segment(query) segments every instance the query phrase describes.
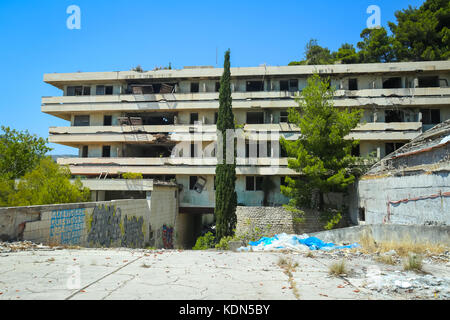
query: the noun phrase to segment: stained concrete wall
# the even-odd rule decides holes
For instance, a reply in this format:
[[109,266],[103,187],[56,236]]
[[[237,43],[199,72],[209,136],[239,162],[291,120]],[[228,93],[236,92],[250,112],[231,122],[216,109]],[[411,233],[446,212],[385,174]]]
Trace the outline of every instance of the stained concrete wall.
[[[257,228],[262,231],[265,236],[269,236],[280,233],[295,234],[300,234],[320,231],[324,230],[324,222],[321,221],[317,212],[313,210],[304,210],[303,221],[299,223],[294,218],[297,216],[283,207],[250,207],[238,206],[236,212],[237,217],[236,234],[239,236],[253,233]],[[343,218],[339,226],[346,226],[346,220]]]
[[134,200],[118,200],[98,202],[35,206],[22,207],[0,208],[0,240],[28,240],[39,243],[61,245],[77,245],[87,247],[140,247],[151,246],[170,248],[177,246],[175,236],[175,223],[178,210],[176,195],[176,189],[172,187],[158,187],[153,191],[151,200],[142,199]]
[[450,226],[422,226],[416,225],[378,224],[376,225],[364,225],[318,232],[316,233],[310,233],[309,236],[314,236],[326,242],[341,243],[356,243],[360,242],[362,237],[371,237],[376,243],[387,242],[397,242],[420,243],[422,244],[427,243],[445,245],[450,245]]
[[[353,196],[350,204],[352,220],[369,224],[380,224],[384,223],[401,224],[432,225],[450,225],[450,197],[444,194],[450,192],[450,176],[449,172],[435,172],[431,174],[419,174],[411,176],[402,176],[380,177],[359,181],[358,185],[355,191],[356,195]],[[365,221],[361,221],[358,216],[360,210],[365,210]]]

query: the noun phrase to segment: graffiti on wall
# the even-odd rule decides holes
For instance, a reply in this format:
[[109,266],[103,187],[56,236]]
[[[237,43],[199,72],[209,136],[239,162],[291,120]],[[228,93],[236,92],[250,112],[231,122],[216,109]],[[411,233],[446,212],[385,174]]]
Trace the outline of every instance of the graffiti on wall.
[[137,218],[124,216],[122,220],[122,210],[112,205],[99,205],[94,208],[90,222],[91,223],[87,240],[89,244],[99,246],[110,246],[112,245],[128,247],[144,247],[144,236],[143,229],[144,221],[142,217]]
[[143,217],[135,218],[137,217],[132,217],[128,219],[126,215],[123,222],[124,232],[122,238],[122,246],[127,247],[144,247],[144,241],[143,224],[144,222]]
[[165,225],[163,225],[162,230],[162,237],[163,245],[165,249],[173,249],[173,227],[169,227]]
[[54,242],[62,244],[80,244],[84,229],[85,225],[85,208],[77,208],[75,209],[69,209],[53,210],[51,213],[50,230],[49,234],[50,242]]
[[121,230],[120,226],[121,222],[121,209],[116,207],[112,205],[109,206],[105,205],[99,205],[94,208],[91,219],[91,223],[87,241],[95,245],[104,246],[108,246],[117,241],[121,240]]

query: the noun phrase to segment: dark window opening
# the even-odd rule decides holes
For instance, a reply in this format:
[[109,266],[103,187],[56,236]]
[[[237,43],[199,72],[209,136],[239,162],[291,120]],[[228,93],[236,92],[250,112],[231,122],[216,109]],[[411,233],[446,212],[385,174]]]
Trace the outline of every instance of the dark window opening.
[[365,208],[359,208],[359,212],[358,217],[359,215],[359,221],[365,221]]
[[89,126],[90,124],[90,116],[88,115],[76,115],[74,118],[74,126]]
[[282,176],[284,177],[280,177],[280,185],[285,186],[286,184],[286,177]]
[[103,146],[102,149],[102,157],[110,157],[111,155],[111,146]]
[[291,79],[293,80],[289,80],[289,91],[298,91],[298,80],[296,79]]
[[104,95],[105,93],[105,86],[101,85],[97,85],[96,88],[96,95]]
[[280,91],[288,91],[289,89],[289,82],[287,80],[283,80],[281,81],[280,82]]
[[262,81],[247,81],[246,84],[246,91],[249,92],[263,91],[264,89],[264,82]]
[[199,83],[197,82],[191,82],[190,87],[190,92],[193,93],[198,93],[199,91]]
[[150,158],[165,158],[170,157],[173,149],[174,145],[165,144],[163,145],[157,145],[135,144],[125,144],[124,146],[123,157]]
[[189,190],[194,190],[195,188],[196,182],[197,184],[198,177],[196,176],[190,176],[189,179]]
[[131,113],[127,114],[125,118],[118,118],[119,123],[129,124],[130,120],[126,118],[128,117],[137,119],[139,118],[141,119],[142,125],[169,125],[174,124],[174,113],[168,113],[151,112],[147,113],[139,113],[141,114],[135,113],[136,114]]
[[90,95],[91,89],[90,87],[83,87],[83,95]]
[[255,187],[255,182],[254,178],[256,177],[253,176],[247,176],[246,179],[246,191],[254,191]]
[[214,185],[214,190],[216,190],[216,176],[214,176],[214,181],[213,179],[214,183],[213,181]]
[[353,79],[349,79],[349,90],[358,90],[358,83],[356,78],[351,78]]
[[81,96],[83,93],[83,87],[81,86],[70,86],[68,87],[67,88],[67,96]]
[[83,146],[82,149],[82,158],[87,158],[88,156],[88,146]]
[[105,126],[111,126],[112,124],[112,116],[110,115],[104,115],[104,119],[103,124]]
[[288,156],[287,152],[284,147],[284,145],[283,147],[280,143],[280,157],[283,158],[287,158]]
[[214,119],[214,124],[217,124],[218,116],[218,112],[215,112]]
[[106,86],[105,89],[105,95],[112,95],[113,93],[113,86]]
[[419,77],[418,79],[419,83],[419,87],[423,88],[432,87],[438,87],[440,86],[439,81],[439,77],[437,76],[429,76],[425,77]]
[[262,191],[263,189],[263,177],[258,176],[256,177],[255,178],[255,191]]
[[386,123],[397,122],[404,122],[404,112],[400,110],[385,110],[385,121]]
[[195,143],[191,143],[190,154],[191,158],[194,158],[196,155],[196,145]]
[[385,154],[388,155],[400,148],[405,144],[403,143],[386,143],[385,146]]
[[383,89],[387,89],[402,88],[402,78],[400,77],[393,77],[383,81]]
[[190,113],[190,124],[196,124],[194,123],[198,121],[198,113]]
[[284,111],[280,112],[280,123],[288,123],[288,113],[287,111]]
[[440,109],[421,109],[420,111],[422,114],[422,123],[425,124],[436,124],[440,123]]
[[219,92],[220,90],[220,82],[216,82],[215,85],[215,92]]
[[263,124],[264,122],[264,112],[247,112],[246,117],[246,123],[249,124]]

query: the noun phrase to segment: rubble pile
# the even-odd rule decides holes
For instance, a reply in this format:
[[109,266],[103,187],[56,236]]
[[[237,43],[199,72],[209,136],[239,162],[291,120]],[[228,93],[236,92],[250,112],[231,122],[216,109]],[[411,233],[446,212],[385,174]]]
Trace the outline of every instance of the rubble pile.
[[57,248],[53,247],[47,246],[41,244],[37,244],[30,241],[19,241],[15,242],[0,242],[0,253],[5,253],[21,251],[26,251],[45,250],[53,250]]

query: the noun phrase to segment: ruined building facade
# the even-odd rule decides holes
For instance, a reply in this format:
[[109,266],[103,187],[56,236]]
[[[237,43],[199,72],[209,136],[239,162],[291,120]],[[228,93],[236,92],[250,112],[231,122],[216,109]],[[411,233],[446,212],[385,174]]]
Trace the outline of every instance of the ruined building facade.
[[[79,158],[58,158],[58,164],[69,166],[73,175],[83,176],[85,185],[93,189],[93,199],[99,201],[123,198],[144,198],[150,194],[143,188],[132,188],[126,182],[114,182],[110,178],[117,178],[124,172],[142,173],[144,179],[176,182],[180,187],[178,197],[180,214],[196,213],[203,214],[213,213],[214,206],[215,144],[220,78],[224,69],[209,67],[186,67],[178,70],[58,73],[44,74],[44,82],[61,89],[61,96],[42,97],[42,112],[67,120],[67,127],[49,127],[49,141],[79,149]],[[230,68],[233,105],[237,128],[242,128],[248,139],[246,146],[238,150],[236,191],[240,205],[253,206],[267,205],[278,206],[289,201],[279,192],[284,176],[296,173],[287,168],[287,158],[282,150],[276,150],[276,144],[253,134],[259,131],[277,131],[287,139],[298,139],[299,129],[288,123],[287,109],[296,105],[294,98],[307,85],[307,78],[316,72],[324,77],[330,77],[330,86],[337,88],[334,104],[336,108],[363,108],[364,114],[361,124],[347,137],[361,140],[360,148],[353,151],[359,155],[372,154],[380,159],[393,152],[435,125],[450,118],[450,61],[341,65]],[[259,139],[259,146],[265,146],[256,159],[250,159],[249,154],[255,139]],[[272,190],[262,191],[264,178],[272,181]],[[173,155],[174,147],[184,145],[177,157]],[[274,158],[278,160],[276,170],[272,170]],[[194,139],[200,133],[201,141]],[[204,153],[200,160],[198,155]]]

